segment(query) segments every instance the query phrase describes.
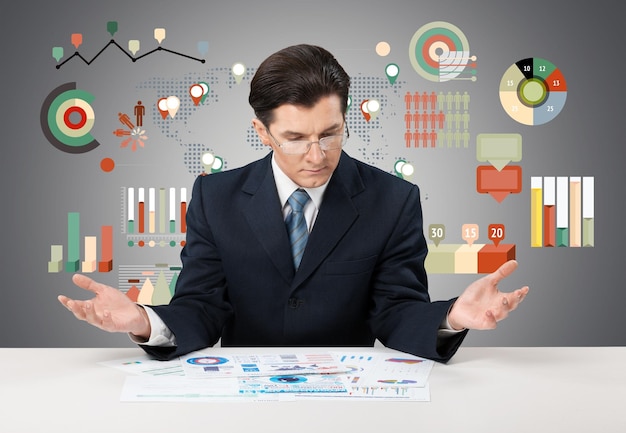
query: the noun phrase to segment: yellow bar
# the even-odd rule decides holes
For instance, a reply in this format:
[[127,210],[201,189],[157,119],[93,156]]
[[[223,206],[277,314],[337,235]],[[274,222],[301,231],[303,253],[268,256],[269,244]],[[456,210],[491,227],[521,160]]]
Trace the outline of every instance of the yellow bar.
[[[542,216],[543,204],[543,191],[541,185],[541,178],[532,178],[531,181],[531,247],[543,247],[543,220]],[[538,183],[540,187],[536,187]]]

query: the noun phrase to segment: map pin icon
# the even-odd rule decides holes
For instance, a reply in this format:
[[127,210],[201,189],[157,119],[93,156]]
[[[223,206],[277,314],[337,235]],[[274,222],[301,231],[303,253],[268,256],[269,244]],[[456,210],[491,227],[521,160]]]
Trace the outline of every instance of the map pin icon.
[[166,102],[168,112],[172,118],[174,118],[180,106],[180,101],[178,97],[174,96],[171,96],[167,97]]
[[160,98],[157,103],[157,107],[163,119],[164,119],[168,116],[167,98]]
[[396,63],[391,63],[386,66],[385,71],[387,78],[392,85],[394,84],[399,74],[399,67]]
[[367,100],[362,101],[360,106],[362,114],[367,122],[369,122],[371,118],[371,116],[368,109],[368,104],[369,100],[365,99]]
[[204,93],[203,88],[200,84],[192,84],[189,89],[189,93],[193,101],[195,106],[199,105],[200,101],[201,101]]
[[245,66],[241,63],[237,63],[232,66],[232,73],[238,85],[241,82],[246,70]]

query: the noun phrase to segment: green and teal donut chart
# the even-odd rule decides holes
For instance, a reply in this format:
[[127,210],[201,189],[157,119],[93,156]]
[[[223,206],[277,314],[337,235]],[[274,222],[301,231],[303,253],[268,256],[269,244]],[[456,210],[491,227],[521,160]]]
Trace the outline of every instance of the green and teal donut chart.
[[551,121],[560,113],[565,104],[567,96],[567,88],[566,81],[561,71],[553,64],[545,59],[537,58],[526,58],[515,63],[509,67],[503,75],[500,83],[499,94],[502,107],[511,118],[524,125],[540,125]]

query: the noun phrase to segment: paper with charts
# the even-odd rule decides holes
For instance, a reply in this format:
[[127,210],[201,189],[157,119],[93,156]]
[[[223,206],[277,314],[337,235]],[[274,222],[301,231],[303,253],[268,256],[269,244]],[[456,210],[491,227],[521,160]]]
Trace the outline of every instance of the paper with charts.
[[278,353],[256,354],[227,354],[216,356],[210,353],[197,351],[180,358],[187,377],[200,378],[233,377],[246,377],[288,375],[302,375],[328,373],[342,373],[346,371],[346,367],[339,362],[331,353]]
[[152,376],[148,374],[127,375],[120,401],[287,401],[311,399],[331,399],[410,401],[430,401],[428,378],[433,366],[433,361],[394,351],[350,352],[312,352],[237,354],[226,354],[223,349],[193,352],[179,359],[184,374],[180,376]]

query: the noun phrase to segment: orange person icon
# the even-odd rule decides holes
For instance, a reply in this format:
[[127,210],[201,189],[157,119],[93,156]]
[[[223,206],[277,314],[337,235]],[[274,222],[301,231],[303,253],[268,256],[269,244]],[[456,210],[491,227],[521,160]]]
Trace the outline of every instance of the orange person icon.
[[118,117],[121,123],[127,126],[128,128],[133,129],[135,127],[131,121],[129,116],[127,114],[123,113],[119,112],[121,113],[118,113]]
[[138,126],[142,126],[143,124],[143,117],[145,114],[145,106],[142,105],[142,101],[139,100],[134,108],[134,112],[136,119],[136,125]]

